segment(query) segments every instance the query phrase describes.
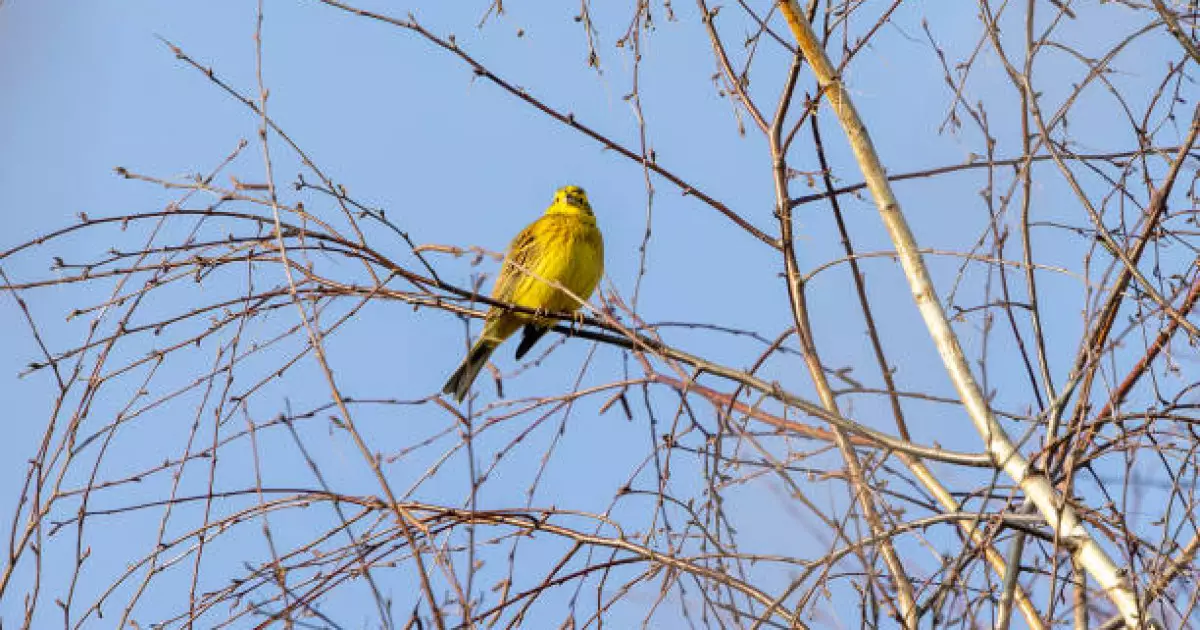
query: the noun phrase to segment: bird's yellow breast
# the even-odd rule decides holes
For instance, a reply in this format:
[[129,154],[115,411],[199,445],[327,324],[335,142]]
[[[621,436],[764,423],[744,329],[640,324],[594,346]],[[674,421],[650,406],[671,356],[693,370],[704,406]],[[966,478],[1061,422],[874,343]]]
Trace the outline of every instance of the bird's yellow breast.
[[545,215],[531,226],[534,237],[533,242],[527,246],[537,250],[537,255],[513,257],[524,259],[526,268],[511,297],[511,301],[519,305],[551,311],[570,311],[579,308],[591,296],[603,273],[603,245],[601,235],[594,222],[581,217],[552,215]]
[[[523,230],[513,241],[493,293],[493,298],[529,308],[555,312],[576,310],[591,296],[603,274],[603,239],[593,217],[581,214],[548,213]],[[502,339],[534,318],[525,314],[496,312],[489,324],[489,335]],[[539,324],[549,325],[553,321],[539,320]]]

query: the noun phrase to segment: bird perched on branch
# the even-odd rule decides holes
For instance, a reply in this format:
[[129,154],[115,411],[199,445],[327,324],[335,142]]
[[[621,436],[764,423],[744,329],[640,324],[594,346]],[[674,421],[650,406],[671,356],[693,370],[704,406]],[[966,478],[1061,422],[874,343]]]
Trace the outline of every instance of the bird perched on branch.
[[[571,312],[579,309],[594,291],[603,273],[603,239],[585,191],[577,186],[566,186],[556,191],[553,201],[542,216],[519,233],[507,250],[500,274],[491,295],[494,300],[545,312]],[[453,395],[459,403],[465,398],[473,382],[496,348],[523,326],[522,338],[516,350],[516,359],[521,359],[553,323],[554,319],[493,306],[488,312],[482,333],[461,364],[444,385],[443,393]]]

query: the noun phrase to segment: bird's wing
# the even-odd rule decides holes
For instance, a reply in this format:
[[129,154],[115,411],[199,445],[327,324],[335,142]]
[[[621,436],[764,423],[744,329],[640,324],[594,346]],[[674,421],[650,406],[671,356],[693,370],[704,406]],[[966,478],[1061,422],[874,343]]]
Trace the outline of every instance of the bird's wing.
[[539,219],[522,230],[513,240],[506,254],[501,272],[492,293],[493,298],[500,301],[509,302],[522,282],[529,279],[528,272],[536,261],[535,255],[539,248],[537,235]]

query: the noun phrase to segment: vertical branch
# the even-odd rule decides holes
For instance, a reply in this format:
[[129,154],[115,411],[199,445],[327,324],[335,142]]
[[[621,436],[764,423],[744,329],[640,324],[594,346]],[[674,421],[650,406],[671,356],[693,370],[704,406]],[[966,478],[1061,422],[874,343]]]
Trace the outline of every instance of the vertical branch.
[[[1006,564],[1007,569],[1002,575],[1001,595],[998,604],[995,625],[996,630],[1008,630],[1011,620],[1012,606],[1015,598],[1020,591],[1019,582],[1021,557],[1023,556],[1026,539],[1023,532],[1018,532],[1011,542]],[[1040,620],[1035,614],[1034,618],[1040,626]]]
[[1087,580],[1087,574],[1078,567],[1076,563],[1072,563],[1072,571],[1071,576],[1073,604],[1072,608],[1073,618],[1073,630],[1087,630],[1089,626]]
[[[782,127],[801,64],[798,55],[794,61],[776,114],[769,131],[770,150],[772,155],[777,213],[780,225],[782,249],[789,300],[804,359],[823,406],[833,413],[840,413],[833,391],[828,381],[816,347],[809,319],[805,294],[805,282],[799,270],[794,245],[792,212],[789,202],[786,155],[782,140]],[[875,505],[876,496],[866,481],[861,463],[845,431],[832,424],[835,441],[846,465],[851,485],[873,536],[879,539],[879,548],[894,582],[897,596],[898,616],[906,628],[915,629],[918,621],[916,604],[912,584],[896,551]]]
[[[801,65],[800,56],[794,58],[773,119],[769,124],[745,91],[745,82],[734,73],[713,21],[714,14],[708,10],[704,0],[697,0],[714,53],[730,87],[756,123],[767,136],[772,157],[777,217],[781,227],[780,240],[792,315],[805,362],[824,408],[834,413],[839,413],[835,397],[824,372],[811,330],[805,296],[805,285],[795,253],[791,209],[788,187],[786,147],[781,133]],[[860,505],[873,537],[879,540],[879,548],[895,584],[898,610],[895,614],[908,629],[917,628],[917,610],[912,584],[894,547],[874,502],[876,496],[867,483],[862,466],[846,432],[833,425],[834,439],[845,463],[853,494]]]
[[[1032,176],[1033,136],[1031,132],[1030,95],[1026,90],[1018,90],[1021,107],[1021,146],[1025,158],[1020,169],[1021,201],[1021,214],[1020,223],[1023,266],[1028,297],[1030,318],[1041,378],[1049,401],[1056,401],[1057,395],[1047,357],[1033,261],[1033,248],[1030,222],[1033,193]],[[1031,76],[1033,55],[1035,48],[1033,31],[1035,0],[1028,0],[1025,25],[1026,45],[1025,76]],[[1048,431],[1047,440],[1053,440],[1055,431]]]
[[822,89],[843,128],[901,262],[917,305],[962,402],[996,464],[1018,483],[1061,539],[1071,544],[1071,550],[1078,561],[1097,581],[1131,627],[1138,628],[1143,620],[1139,601],[1124,579],[1122,572],[1084,527],[1074,509],[1062,501],[1046,477],[1032,468],[996,419],[969,367],[962,349],[937,296],[923,258],[891,188],[885,170],[847,91],[810,24],[794,0],[781,0],[780,6],[800,49],[812,67]]
[[[891,369],[886,358],[867,296],[864,276],[861,272],[837,196],[834,192],[832,176],[819,128],[818,118],[815,114],[812,119],[812,134],[821,171],[821,175],[848,262],[873,349],[891,404],[899,435],[908,441],[909,435]],[[1007,562],[981,529],[971,522],[958,521],[959,528],[976,546],[983,549],[985,557],[998,575],[1005,580],[1007,598],[1001,598],[999,619],[1003,617],[1006,602],[1010,613],[1014,599],[1031,630],[1044,630],[1044,625],[1028,594],[1015,582],[1020,570],[1009,571],[1008,567],[1020,567],[1010,558]],[[904,452],[896,452],[897,457],[932,495],[947,513],[957,512],[960,507],[959,502],[924,463],[921,459]],[[1011,576],[1012,586],[1007,587]],[[997,622],[997,628],[1004,628]]]

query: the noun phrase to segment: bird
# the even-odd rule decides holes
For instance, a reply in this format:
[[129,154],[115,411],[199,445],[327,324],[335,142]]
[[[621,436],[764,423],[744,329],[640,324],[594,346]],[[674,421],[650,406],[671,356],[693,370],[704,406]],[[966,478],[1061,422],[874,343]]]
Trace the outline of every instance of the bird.
[[[603,275],[604,261],[603,239],[586,192],[579,186],[569,185],[558,189],[544,214],[517,234],[507,249],[500,273],[491,294],[492,300],[546,312],[575,312],[589,299]],[[497,347],[521,328],[522,336],[514,357],[519,361],[547,331],[554,322],[553,318],[493,306],[486,315],[483,330],[459,366],[446,381],[442,391],[461,403],[469,392],[472,384]]]

